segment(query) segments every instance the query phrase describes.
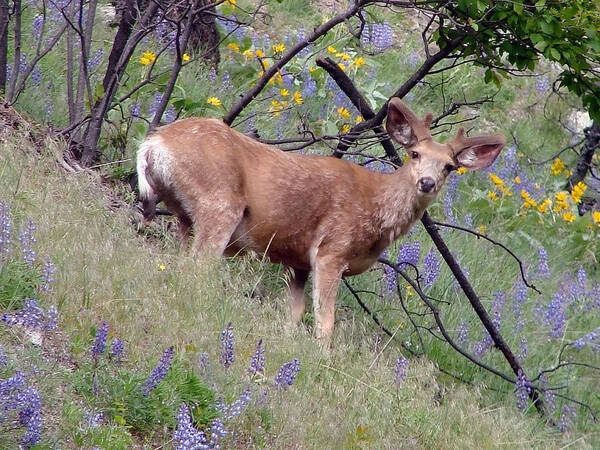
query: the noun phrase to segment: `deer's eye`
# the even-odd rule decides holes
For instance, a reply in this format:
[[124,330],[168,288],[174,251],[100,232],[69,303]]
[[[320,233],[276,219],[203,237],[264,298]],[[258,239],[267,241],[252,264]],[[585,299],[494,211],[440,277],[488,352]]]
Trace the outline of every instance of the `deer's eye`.
[[450,164],[446,164],[444,168],[444,170],[448,173],[454,170],[456,170],[456,167],[454,165]]
[[411,158],[414,159],[418,159],[420,156],[418,152],[414,151],[413,150],[410,154]]

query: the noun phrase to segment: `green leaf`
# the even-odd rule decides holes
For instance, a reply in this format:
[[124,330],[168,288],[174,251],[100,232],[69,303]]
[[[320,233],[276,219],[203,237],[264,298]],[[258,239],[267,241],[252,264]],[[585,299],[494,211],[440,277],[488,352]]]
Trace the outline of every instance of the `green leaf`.
[[550,53],[555,60],[558,61],[559,61],[561,57],[561,53],[555,48],[551,48],[550,51]]

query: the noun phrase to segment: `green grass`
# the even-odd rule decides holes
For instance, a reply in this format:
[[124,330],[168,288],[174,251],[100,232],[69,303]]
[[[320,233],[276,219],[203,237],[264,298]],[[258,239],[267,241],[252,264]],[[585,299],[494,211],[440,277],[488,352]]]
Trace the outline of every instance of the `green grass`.
[[[397,342],[386,339],[374,350],[374,338],[380,332],[342,289],[333,352],[324,355],[307,329],[289,329],[283,274],[266,263],[249,258],[216,261],[211,266],[200,266],[170,238],[162,243],[142,237],[131,224],[128,209],[110,209],[110,192],[95,173],[65,174],[52,160],[62,144],[48,141],[40,150],[16,132],[1,144],[0,161],[3,182],[0,186],[0,197],[8,202],[15,217],[15,230],[30,217],[37,225],[38,257],[51,256],[57,267],[55,290],[42,302],[59,305],[60,334],[37,348],[21,331],[0,327],[0,337],[16,368],[37,365],[42,376],[32,378],[44,397],[46,423],[43,438],[45,445],[70,447],[93,441],[106,448],[128,447],[130,441],[143,448],[170,442],[173,418],[161,425],[146,417],[145,433],[131,431],[136,421],[118,413],[98,429],[81,431],[83,411],[90,408],[115,409],[111,396],[94,399],[82,383],[95,328],[102,319],[110,322],[111,337],[120,337],[127,343],[123,369],[144,379],[167,346],[175,345],[179,367],[195,374],[230,402],[250,383],[256,396],[270,385],[279,365],[297,356],[303,364],[297,381],[287,392],[269,392],[266,406],[254,405],[231,425],[234,431],[224,447],[253,446],[264,448],[400,448],[472,448],[549,448],[576,441],[585,447],[596,441],[589,424],[572,434],[560,435],[545,425],[534,412],[524,415],[515,409],[512,393],[490,393],[482,386],[499,383],[485,374],[475,375],[475,386],[464,386],[437,372],[431,360],[467,373],[477,373],[444,345],[434,344],[429,356],[410,360],[407,380],[394,386],[394,360],[401,355]],[[480,265],[471,278],[485,299],[494,289],[511,285],[503,277],[514,279],[516,269],[508,265],[505,274],[492,271],[501,256],[462,236],[446,235],[452,248],[459,246],[464,265],[479,264],[482,250],[490,257],[489,270]],[[236,335],[236,362],[228,371],[219,366],[219,332],[231,321]],[[259,337],[266,343],[267,379],[263,382],[250,381],[244,372]],[[395,311],[385,315],[385,322],[404,339],[408,339],[408,323]],[[448,299],[455,295],[447,273],[436,286],[435,294]],[[197,367],[198,355],[207,351],[213,368],[206,374]],[[374,272],[357,279],[367,288],[378,289]],[[457,298],[445,318],[465,313]],[[165,389],[166,401],[174,401],[174,394]],[[498,280],[493,290],[487,285],[491,279]],[[493,357],[494,362],[502,367],[501,359]],[[117,381],[105,381],[110,388]],[[500,383],[505,392],[511,387]]]

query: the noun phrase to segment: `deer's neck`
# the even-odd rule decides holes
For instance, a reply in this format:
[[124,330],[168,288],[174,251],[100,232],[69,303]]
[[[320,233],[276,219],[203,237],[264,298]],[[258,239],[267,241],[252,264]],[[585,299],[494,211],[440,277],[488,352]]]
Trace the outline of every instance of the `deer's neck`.
[[386,178],[385,182],[381,184],[380,192],[377,196],[378,213],[378,217],[381,228],[381,235],[384,240],[389,241],[388,245],[400,236],[406,234],[414,223],[421,218],[425,210],[434,199],[434,195],[422,195],[417,192],[415,180],[408,165],[404,165]]

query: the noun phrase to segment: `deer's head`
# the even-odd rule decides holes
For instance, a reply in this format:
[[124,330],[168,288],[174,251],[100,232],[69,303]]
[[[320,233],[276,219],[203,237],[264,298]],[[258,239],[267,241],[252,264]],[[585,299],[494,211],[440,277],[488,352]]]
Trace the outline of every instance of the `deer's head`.
[[465,137],[464,128],[460,128],[456,136],[444,143],[436,142],[432,137],[430,130],[431,121],[433,117],[431,113],[420,119],[398,98],[392,98],[388,104],[388,112],[386,126],[389,135],[397,142],[405,148],[410,158],[406,165],[419,195],[435,196],[441,188],[450,172],[460,167],[475,170],[485,168],[492,164],[505,144],[505,137],[499,134],[474,137]]

